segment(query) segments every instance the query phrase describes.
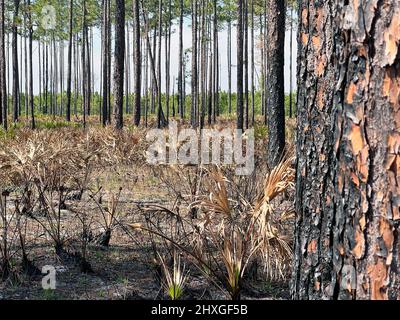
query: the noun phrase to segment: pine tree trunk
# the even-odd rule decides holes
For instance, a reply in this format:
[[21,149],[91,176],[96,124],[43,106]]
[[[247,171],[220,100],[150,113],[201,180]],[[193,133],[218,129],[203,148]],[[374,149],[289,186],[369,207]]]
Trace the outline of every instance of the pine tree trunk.
[[251,123],[253,127],[255,123],[255,56],[254,51],[255,41],[254,34],[255,30],[254,25],[254,0],[251,0],[251,91],[252,111],[252,116]]
[[139,126],[141,118],[141,50],[140,43],[141,45],[140,36],[140,24],[139,5],[139,0],[134,0],[134,30],[135,34],[134,41],[135,45],[134,52],[134,56],[135,62],[134,60],[135,70],[135,87],[134,120],[134,125]]
[[228,64],[228,111],[230,115],[232,112],[232,29],[231,31],[232,27],[231,28],[232,23],[230,18],[228,18],[228,58],[227,56]]
[[244,0],[244,17],[243,21],[244,25],[244,89],[245,111],[245,116],[244,123],[245,129],[248,129],[249,125],[249,89],[248,87],[249,77],[248,46],[248,0]]
[[69,37],[68,58],[68,65],[67,86],[67,96],[66,117],[66,121],[70,122],[71,118],[71,96],[72,74],[72,54],[73,32],[73,8],[74,4],[73,0],[70,0],[69,24]]
[[197,3],[192,1],[192,65],[191,88],[191,124],[194,128],[197,124],[197,120],[196,116],[197,110],[197,57]]
[[106,126],[108,122],[108,74],[107,76],[108,68],[108,40],[109,42],[108,35],[108,14],[107,16],[108,8],[108,0],[103,0],[103,9],[102,32],[102,88],[102,122],[103,126]]
[[243,130],[244,125],[243,104],[243,0],[237,0],[237,13],[238,17],[237,28],[237,129]]
[[162,71],[161,67],[162,63],[162,56],[161,54],[162,50],[161,45],[162,47],[162,32],[163,30],[162,25],[163,21],[162,17],[163,9],[163,0],[159,0],[159,6],[158,19],[159,17],[158,26],[158,58],[157,63],[158,61],[157,70],[158,73],[157,78],[158,83],[157,100],[158,104],[157,119],[158,128],[164,127],[163,126],[161,116],[163,112],[162,105]]
[[7,120],[8,110],[7,111],[8,100],[6,82],[6,65],[5,42],[5,7],[4,0],[0,0],[0,19],[1,17],[0,26],[0,116],[0,121],[3,126],[3,128],[7,130],[8,124]]
[[289,66],[290,64],[289,71],[290,72],[289,79],[290,83],[289,98],[289,117],[292,118],[293,116],[293,15],[294,7],[291,7],[290,10],[291,11],[290,18],[290,53],[289,58],[290,56],[290,61]]
[[267,82],[268,89],[267,104],[269,109],[268,120],[268,163],[271,168],[279,163],[285,148],[285,111],[284,102],[285,98],[284,91],[284,64],[285,8],[285,0],[270,0],[267,5],[267,19],[269,23],[267,30],[268,38],[268,46],[267,59],[268,63]]
[[183,4],[183,0],[179,0],[179,6],[180,10],[179,17],[179,63],[178,68],[179,66],[178,77],[178,100],[180,115],[181,119],[184,119],[183,93],[183,76],[184,78],[183,71],[183,11],[184,9]]
[[[114,83],[114,124],[116,129],[123,129],[123,108],[124,86],[124,74],[125,52],[125,0],[115,0],[115,35],[114,58],[114,73],[113,77]],[[140,68],[140,66],[136,66],[136,70]]]
[[18,47],[17,43],[18,31],[18,27],[17,29],[18,24],[17,19],[18,19],[20,0],[14,0],[14,11],[12,31],[12,54],[13,76],[13,94],[12,92],[13,98],[13,121],[16,122],[18,121],[20,105],[19,90],[19,78],[18,55]]
[[31,118],[31,129],[33,130],[35,129],[35,125],[34,104],[33,83],[33,29],[31,13],[31,2],[32,1],[28,0],[29,13],[28,14],[28,22],[29,26],[28,30],[29,36],[29,99]]
[[400,282],[399,223],[400,219],[399,202],[400,127],[399,116],[400,68],[399,44],[400,36],[400,4],[397,0],[354,2],[328,0],[323,2],[301,0],[299,10],[298,120],[297,168],[295,257],[292,293],[295,299],[400,299]]

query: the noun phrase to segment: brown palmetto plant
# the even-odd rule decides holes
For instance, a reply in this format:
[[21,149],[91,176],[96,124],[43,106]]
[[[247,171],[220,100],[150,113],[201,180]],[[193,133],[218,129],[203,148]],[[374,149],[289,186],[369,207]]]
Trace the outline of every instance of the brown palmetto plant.
[[281,226],[287,221],[293,220],[294,216],[293,206],[281,213],[278,220],[274,220],[275,207],[273,202],[276,198],[289,190],[294,188],[295,175],[295,171],[292,166],[294,160],[294,156],[289,154],[284,157],[281,162],[266,175],[264,183],[264,187],[255,205],[252,218],[254,224],[256,237],[253,237],[254,245],[259,247],[258,251],[266,269],[269,277],[273,279],[285,277],[285,272],[292,257],[291,240],[288,234],[282,233]]
[[[140,224],[131,225],[134,229],[148,232],[169,242],[175,247],[192,257],[198,269],[204,272],[219,289],[225,288],[231,299],[240,299],[242,286],[246,270],[252,260],[257,258],[263,261],[268,278],[274,279],[285,276],[288,263],[291,257],[291,240],[286,234],[285,222],[293,218],[292,209],[279,215],[275,208],[274,201],[293,187],[294,172],[291,166],[294,157],[286,156],[281,163],[264,177],[263,189],[257,199],[250,201],[241,191],[241,184],[233,179],[229,180],[219,168],[204,169],[199,183],[197,199],[188,206],[186,215],[177,208],[169,209],[162,206],[151,205],[146,207],[147,220],[152,221],[153,217],[160,219],[160,214],[164,212],[169,216],[178,219],[186,231],[180,238],[175,234],[171,236],[171,228],[165,228],[166,224],[158,223],[147,223],[147,228]],[[178,197],[185,196],[174,187],[172,191]],[[190,212],[196,207],[197,216],[194,220]],[[154,213],[149,216],[149,211]]]

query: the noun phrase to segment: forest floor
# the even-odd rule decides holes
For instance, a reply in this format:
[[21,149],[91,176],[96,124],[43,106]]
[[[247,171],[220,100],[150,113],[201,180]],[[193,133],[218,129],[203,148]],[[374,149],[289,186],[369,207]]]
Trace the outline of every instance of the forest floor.
[[[53,240],[42,227],[46,222],[46,217],[42,217],[39,212],[33,212],[34,220],[28,217],[25,222],[26,249],[29,258],[40,271],[43,266],[53,266],[56,270],[56,290],[43,290],[42,285],[43,274],[29,275],[17,271],[4,282],[0,282],[0,299],[38,299],[42,300],[65,299],[113,300],[168,299],[164,289],[159,279],[159,267],[158,258],[155,252],[168,252],[171,248],[167,243],[146,232],[137,234],[127,230],[125,226],[138,222],[148,223],[142,204],[150,205],[155,204],[170,208],[177,207],[174,186],[184,184],[190,174],[176,169],[173,174],[161,174],[158,170],[139,163],[115,165],[94,169],[94,175],[87,190],[81,198],[75,196],[79,190],[69,190],[72,196],[68,197],[59,212],[60,224],[64,237],[67,256],[56,255]],[[247,277],[242,286],[242,299],[289,299],[288,279],[268,280],[261,266],[253,275]],[[189,274],[182,299],[229,299],[228,295],[214,285],[206,275],[187,258],[185,264]],[[109,246],[103,246],[96,243],[96,239],[104,230],[105,219],[99,206],[105,210],[109,209],[116,205],[117,216],[113,227]],[[88,272],[82,272],[79,261],[75,257],[74,253],[84,254],[92,269]],[[12,258],[13,269],[18,270],[20,251],[16,240]],[[11,192],[8,202],[8,210],[15,210],[15,201],[18,197],[18,192]],[[62,128],[49,129],[57,133],[61,139],[68,139]],[[168,230],[170,221],[166,220],[151,223],[162,224],[161,228]],[[289,193],[280,205],[285,206],[294,196]],[[13,139],[20,134],[17,129],[11,138],[2,139]],[[187,209],[187,205],[183,202],[177,206]],[[89,235],[83,237],[84,230],[89,230]],[[86,250],[82,251],[83,244],[87,246]],[[101,200],[93,201],[98,195]],[[130,146],[119,146],[123,149]]]

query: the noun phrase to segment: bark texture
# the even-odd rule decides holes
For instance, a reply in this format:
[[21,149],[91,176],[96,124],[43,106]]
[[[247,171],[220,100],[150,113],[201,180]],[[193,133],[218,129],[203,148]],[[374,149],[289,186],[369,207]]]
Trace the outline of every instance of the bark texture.
[[[120,129],[123,127],[123,106],[124,84],[124,74],[125,52],[125,0],[116,0],[115,15],[115,47],[114,74],[114,118],[115,128]],[[140,66],[136,66],[136,69],[140,68]]]
[[243,130],[244,126],[244,117],[243,110],[244,112],[243,101],[243,0],[237,0],[237,13],[238,17],[237,28],[237,130]]
[[400,2],[396,0],[344,1],[303,1],[299,5],[298,109],[297,186],[295,258],[292,294],[295,299],[400,299],[399,251],[400,197],[400,61],[399,53],[400,29]]
[[285,100],[284,87],[284,58],[285,36],[285,0],[271,0],[266,2],[267,8],[266,8],[268,24],[267,29],[267,37],[268,41],[267,50],[267,60],[268,64],[267,77],[267,104],[268,114],[267,121],[269,133],[268,136],[268,144],[270,147],[268,151],[268,164],[272,167],[278,164],[280,160],[285,147],[285,108],[284,104]]
[[8,101],[6,85],[6,65],[5,42],[5,21],[4,23],[5,15],[5,9],[4,0],[0,0],[0,19],[1,17],[0,26],[0,115],[1,113],[0,119],[3,126],[6,130],[8,125],[7,120],[7,107]]
[[135,86],[135,92],[134,113],[134,125],[139,126],[141,118],[141,65],[142,67],[141,60],[141,50],[140,27],[140,21],[139,8],[140,4],[139,0],[135,0],[133,8],[134,14],[134,30],[135,34],[134,39],[135,46],[134,48],[135,70],[135,76],[134,80]]

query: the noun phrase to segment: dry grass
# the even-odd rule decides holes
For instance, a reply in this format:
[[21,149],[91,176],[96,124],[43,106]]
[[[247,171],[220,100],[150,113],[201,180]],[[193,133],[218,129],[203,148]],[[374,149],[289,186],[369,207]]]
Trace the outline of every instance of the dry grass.
[[[32,227],[34,223],[38,229],[37,234],[43,233],[60,254],[71,243],[81,246],[78,250],[85,261],[89,256],[88,251],[92,245],[89,235],[99,226],[106,235],[106,241],[97,241],[106,247],[110,242],[112,229],[124,233],[132,239],[130,246],[136,250],[151,250],[154,255],[152,261],[159,260],[165,277],[164,286],[171,299],[179,299],[185,294],[184,287],[189,280],[184,266],[194,265],[216,287],[232,299],[240,299],[250,265],[255,261],[261,261],[264,267],[260,275],[264,280],[285,278],[291,258],[291,238],[286,224],[293,220],[293,209],[281,210],[280,202],[292,191],[294,184],[293,156],[286,156],[277,167],[268,172],[262,155],[265,148],[265,140],[256,141],[256,167],[260,168],[250,177],[236,177],[232,167],[174,166],[147,167],[145,159],[146,142],[144,138],[147,130],[129,129],[119,132],[109,128],[85,129],[66,127],[50,130],[20,130],[16,136],[0,141],[0,190],[10,191],[8,202],[3,197],[0,203],[0,213],[2,217],[0,243],[2,270],[6,270],[11,247],[17,250],[16,258],[21,256],[20,247],[25,245],[25,240],[19,244],[15,241],[23,232],[24,226],[18,228],[17,219],[11,223],[10,217],[24,216]],[[111,179],[124,173],[134,176],[133,169],[154,174],[158,194],[166,194],[166,199],[136,203],[122,197],[123,179]],[[127,198],[136,196],[128,189]],[[30,247],[34,246],[35,239],[30,238]],[[9,241],[4,251],[4,239]],[[176,251],[183,253],[182,261]],[[168,265],[167,261],[173,261],[173,267]],[[6,228],[7,223],[14,228]]]

